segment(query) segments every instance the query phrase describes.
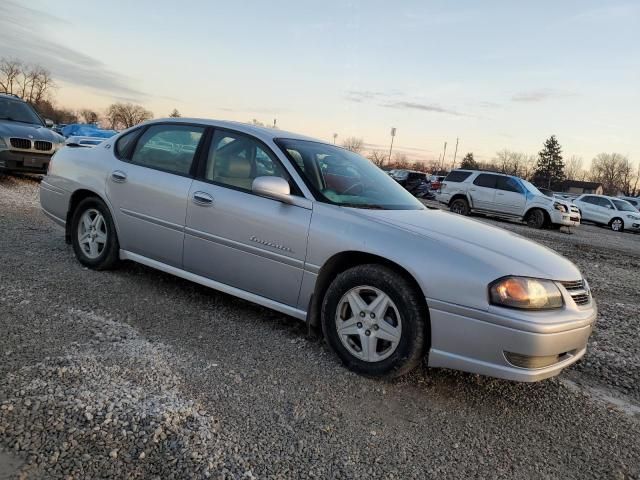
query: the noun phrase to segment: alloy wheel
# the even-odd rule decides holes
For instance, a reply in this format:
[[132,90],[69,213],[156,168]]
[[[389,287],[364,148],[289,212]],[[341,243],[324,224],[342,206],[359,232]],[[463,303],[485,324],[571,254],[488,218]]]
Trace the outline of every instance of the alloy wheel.
[[377,362],[386,359],[397,349],[402,333],[402,321],[398,309],[389,296],[379,289],[369,286],[358,286],[345,293],[339,301],[335,319],[336,329],[341,342],[351,355],[365,362]]
[[78,224],[78,243],[84,255],[88,258],[93,260],[99,257],[106,247],[108,236],[107,226],[103,215],[96,209],[87,209],[82,215]]

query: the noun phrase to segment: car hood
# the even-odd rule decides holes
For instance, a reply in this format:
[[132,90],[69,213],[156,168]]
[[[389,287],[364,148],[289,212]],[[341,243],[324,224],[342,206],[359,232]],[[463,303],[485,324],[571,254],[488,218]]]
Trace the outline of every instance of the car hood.
[[48,141],[55,143],[63,142],[63,137],[47,128],[39,125],[5,121],[0,121],[0,137],[7,138],[11,137],[26,138],[28,139]]
[[557,280],[577,280],[583,277],[574,264],[554,251],[519,235],[476,220],[439,210],[359,210],[359,214],[367,217],[372,220],[394,226],[441,243],[454,250],[459,254],[466,255],[485,264],[498,275],[518,275]]

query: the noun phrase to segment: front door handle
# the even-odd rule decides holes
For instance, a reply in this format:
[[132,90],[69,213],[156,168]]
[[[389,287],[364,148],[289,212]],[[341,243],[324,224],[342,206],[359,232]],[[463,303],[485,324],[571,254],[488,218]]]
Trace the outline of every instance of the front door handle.
[[504,193],[498,192],[496,192],[496,195],[504,195]]
[[192,199],[193,203],[200,206],[211,206],[213,203],[213,197],[205,192],[198,191],[193,194]]
[[126,181],[127,177],[126,173],[119,170],[118,170],[111,172],[111,177],[114,182],[123,183]]

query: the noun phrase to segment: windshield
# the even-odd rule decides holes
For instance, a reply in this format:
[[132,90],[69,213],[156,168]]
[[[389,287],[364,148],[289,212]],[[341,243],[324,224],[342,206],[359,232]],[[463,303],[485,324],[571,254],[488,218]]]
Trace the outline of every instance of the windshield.
[[626,201],[622,200],[618,200],[612,199],[612,201],[618,210],[623,211],[637,212],[638,210],[631,205],[631,204]]
[[0,98],[0,120],[6,120],[24,123],[34,124],[42,126],[43,125],[41,119],[30,105],[24,102],[4,97],[5,98]]
[[523,179],[519,179],[523,186],[530,192],[537,195],[541,195],[546,196],[539,189],[529,182]]
[[423,205],[382,170],[360,155],[336,146],[311,141],[280,139],[276,141],[303,177],[307,185],[318,199],[325,202],[349,207],[400,210],[424,209]]

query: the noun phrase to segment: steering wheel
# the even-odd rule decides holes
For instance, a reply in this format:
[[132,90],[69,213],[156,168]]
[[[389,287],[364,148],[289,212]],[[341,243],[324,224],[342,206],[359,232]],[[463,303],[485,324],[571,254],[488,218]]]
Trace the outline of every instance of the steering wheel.
[[364,190],[364,186],[363,183],[359,182],[358,183],[354,183],[354,184],[350,186],[341,193],[343,195],[345,195],[354,188],[358,186],[360,186],[361,190],[360,192],[361,194]]

